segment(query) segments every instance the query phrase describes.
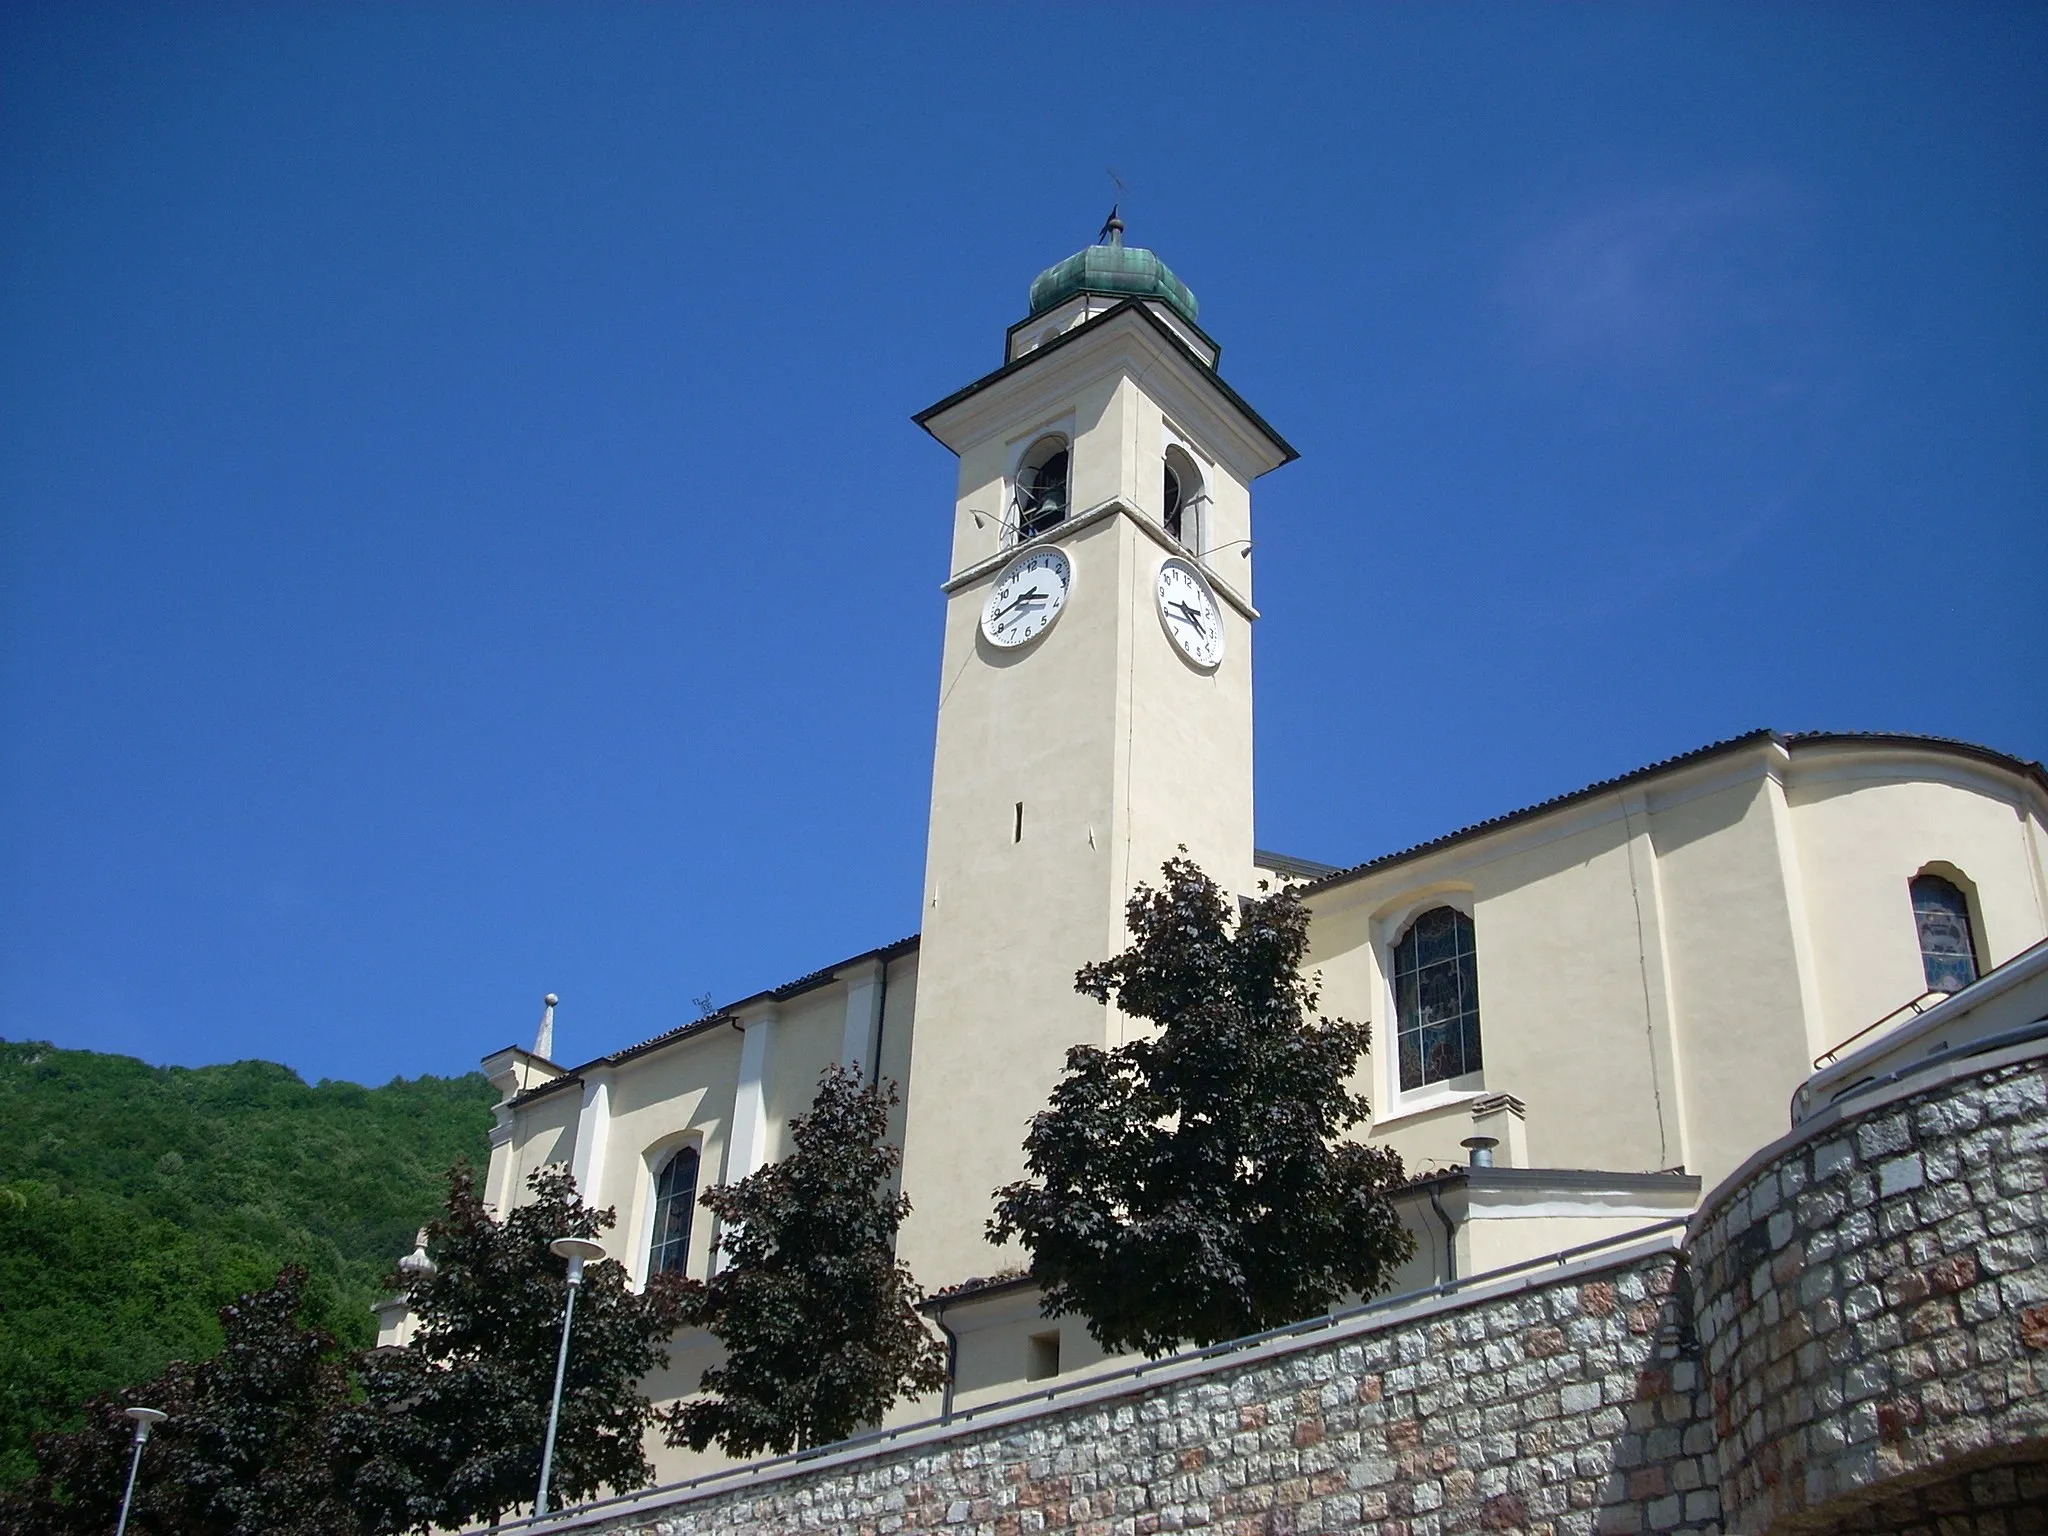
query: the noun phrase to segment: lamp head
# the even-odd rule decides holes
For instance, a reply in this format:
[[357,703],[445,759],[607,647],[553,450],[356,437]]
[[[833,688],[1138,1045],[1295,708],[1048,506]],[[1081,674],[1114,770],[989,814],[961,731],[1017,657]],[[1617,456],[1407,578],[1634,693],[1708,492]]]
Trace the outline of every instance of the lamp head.
[[551,1241],[549,1245],[551,1251],[568,1261],[568,1284],[580,1286],[584,1264],[602,1260],[607,1256],[601,1243],[589,1238],[566,1236]]
[[124,1415],[134,1421],[136,1441],[146,1441],[153,1426],[165,1420],[169,1416],[165,1411],[150,1407],[132,1406],[123,1410]]

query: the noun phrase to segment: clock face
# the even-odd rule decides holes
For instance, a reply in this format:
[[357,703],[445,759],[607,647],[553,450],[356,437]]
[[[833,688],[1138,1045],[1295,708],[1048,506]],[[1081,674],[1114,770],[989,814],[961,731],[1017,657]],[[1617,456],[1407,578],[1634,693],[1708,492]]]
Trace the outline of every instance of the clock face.
[[1066,603],[1072,584],[1072,567],[1068,556],[1060,549],[1045,546],[1012,562],[995,581],[981,615],[981,629],[988,642],[1000,648],[1014,648],[1033,640],[1053,623]]
[[1187,660],[1202,669],[1214,669],[1224,655],[1224,631],[1219,605],[1206,581],[1188,561],[1172,557],[1162,564],[1155,584],[1160,617],[1170,639]]

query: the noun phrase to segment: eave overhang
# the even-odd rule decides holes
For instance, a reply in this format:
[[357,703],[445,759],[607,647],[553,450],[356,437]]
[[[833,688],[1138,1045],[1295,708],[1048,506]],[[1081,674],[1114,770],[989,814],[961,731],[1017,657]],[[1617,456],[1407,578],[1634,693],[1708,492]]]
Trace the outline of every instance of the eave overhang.
[[2040,762],[2027,761],[1979,744],[1943,737],[1905,733],[1817,731],[1782,733],[1770,728],[1759,728],[1441,835],[1433,839],[1344,868],[1295,888],[1296,897],[1307,899],[1396,866],[1582,805],[1599,797],[1642,786],[1713,760],[1761,749],[1774,752],[1784,761],[1804,749],[1887,750],[1958,759],[1998,770],[2048,802],[2048,772]]
[[911,419],[956,452],[960,443],[948,436],[946,418],[965,404],[1035,368],[1039,368],[1076,346],[1101,340],[1119,326],[1138,325],[1212,389],[1244,431],[1263,445],[1270,460],[1261,474],[1294,461],[1300,454],[1281,435],[1142,300],[1131,299],[1123,302],[990,373],[914,415]]
[[727,1004],[708,1015],[611,1054],[600,1056],[563,1072],[561,1076],[520,1093],[509,1102],[516,1108],[583,1082],[587,1076],[602,1073],[646,1054],[721,1030],[738,1028],[746,1012],[786,1001],[830,984],[854,966],[875,962],[886,965],[917,952],[921,937],[912,935],[887,945],[879,946],[780,985]]

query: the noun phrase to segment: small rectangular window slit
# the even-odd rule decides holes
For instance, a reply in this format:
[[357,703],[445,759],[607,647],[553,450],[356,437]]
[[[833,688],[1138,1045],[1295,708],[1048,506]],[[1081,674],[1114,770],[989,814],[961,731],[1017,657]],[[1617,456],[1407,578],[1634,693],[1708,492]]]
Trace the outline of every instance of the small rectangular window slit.
[[1056,1330],[1029,1336],[1026,1374],[1027,1380],[1045,1380],[1060,1375],[1060,1333]]
[[1015,804],[1014,812],[1013,843],[1021,843],[1024,812],[1024,803],[1020,801]]

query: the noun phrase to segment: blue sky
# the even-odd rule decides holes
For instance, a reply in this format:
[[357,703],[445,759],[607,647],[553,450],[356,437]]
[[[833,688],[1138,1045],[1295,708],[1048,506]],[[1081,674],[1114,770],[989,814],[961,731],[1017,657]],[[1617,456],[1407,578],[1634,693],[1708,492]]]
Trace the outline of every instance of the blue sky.
[[[1754,726],[1929,731],[2047,756],[2048,10],[1992,6],[1034,7],[60,6],[0,11],[0,1032],[187,1064],[263,1055],[319,1078],[458,1071],[533,1030],[543,990],[562,993],[558,1054],[581,1060],[915,928],[954,462],[908,416],[993,366],[1034,274],[1094,236],[1121,173],[1131,242],[1155,247],[1198,294],[1229,378],[1304,454],[1258,487],[1260,841],[1332,863],[1358,860]],[[831,644],[790,614],[862,616]]]

